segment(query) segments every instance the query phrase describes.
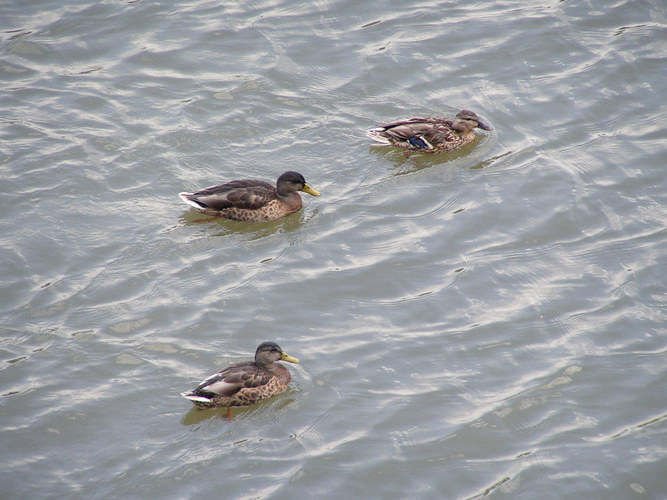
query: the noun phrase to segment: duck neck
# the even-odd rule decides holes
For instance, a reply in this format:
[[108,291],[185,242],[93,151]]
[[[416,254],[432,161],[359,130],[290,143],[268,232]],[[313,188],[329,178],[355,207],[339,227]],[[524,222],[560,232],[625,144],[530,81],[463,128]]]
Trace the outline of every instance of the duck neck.
[[462,120],[458,119],[455,119],[452,124],[452,129],[460,133],[460,134],[464,134],[470,130],[466,122]]
[[276,191],[279,197],[288,198],[286,197],[291,197],[291,195],[296,194],[294,191],[290,190],[284,184],[280,184],[276,186]]

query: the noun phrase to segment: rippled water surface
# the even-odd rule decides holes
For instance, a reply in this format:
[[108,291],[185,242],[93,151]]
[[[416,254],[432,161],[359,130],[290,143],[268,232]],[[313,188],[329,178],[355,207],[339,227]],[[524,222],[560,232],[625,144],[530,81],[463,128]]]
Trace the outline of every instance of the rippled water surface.
[[[1,212],[0,217],[0,489],[2,498],[644,498],[664,498],[667,463],[667,175],[667,63],[667,10],[661,1],[474,1],[470,2],[232,1],[12,1],[0,5]],[[322,197],[304,196],[304,210],[283,220],[258,224],[205,220],[180,202],[177,193],[237,178],[274,179],[285,170],[299,170]],[[231,421],[219,410],[198,411],[178,395],[226,364],[249,358],[263,340],[273,340],[298,359],[289,391],[250,409],[235,410]],[[428,156],[374,147],[362,131],[379,123],[417,115],[451,116],[463,108],[474,110],[494,127],[460,152]]]

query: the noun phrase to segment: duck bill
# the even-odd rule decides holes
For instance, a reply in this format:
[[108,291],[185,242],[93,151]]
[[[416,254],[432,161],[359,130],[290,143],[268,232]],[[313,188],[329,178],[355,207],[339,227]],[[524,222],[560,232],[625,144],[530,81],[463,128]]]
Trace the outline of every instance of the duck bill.
[[486,131],[490,131],[493,130],[492,127],[485,123],[481,121],[478,121],[478,123],[477,127],[481,129]]
[[281,360],[293,363],[299,363],[299,361],[298,359],[291,356],[286,353],[283,352],[281,356]]
[[316,197],[320,196],[320,193],[316,190],[311,187],[306,183],[302,189],[300,190],[302,191],[313,196],[317,196]]

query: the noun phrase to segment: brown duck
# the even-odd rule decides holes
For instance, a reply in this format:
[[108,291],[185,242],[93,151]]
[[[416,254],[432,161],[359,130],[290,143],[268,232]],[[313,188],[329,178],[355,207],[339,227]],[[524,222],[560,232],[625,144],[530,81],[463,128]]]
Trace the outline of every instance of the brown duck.
[[207,215],[242,221],[271,221],[295,213],[302,207],[302,200],[298,190],[314,196],[320,196],[319,192],[308,185],[301,174],[291,171],[287,171],[278,178],[275,186],[260,180],[236,180],[220,185],[212,186],[193,193],[182,192],[178,195],[185,203]]
[[226,407],[249,406],[286,390],[291,378],[290,370],[275,362],[282,361],[298,363],[298,359],[288,355],[275,342],[264,342],[258,346],[255,355],[254,361],[243,362],[231,365],[205,379],[192,391],[180,394],[200,407]]
[[438,118],[413,118],[380,126],[367,131],[368,136],[374,140],[387,146],[397,146],[407,150],[431,153],[454,151],[473,141],[475,137],[474,129],[478,128],[488,131],[493,130],[490,126],[483,122],[476,113],[468,110],[461,110],[452,121]]

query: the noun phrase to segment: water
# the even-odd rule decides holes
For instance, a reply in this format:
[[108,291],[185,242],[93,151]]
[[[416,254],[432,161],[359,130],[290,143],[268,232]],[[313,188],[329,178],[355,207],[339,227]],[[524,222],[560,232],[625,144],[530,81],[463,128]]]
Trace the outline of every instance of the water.
[[[664,498],[667,457],[666,198],[665,68],[667,12],[661,2],[446,2],[442,4],[393,2],[92,2],[6,2],[0,9],[1,143],[0,430],[0,488],[3,498],[483,498]],[[290,218],[259,225],[222,221],[203,222],[177,198],[177,193],[236,178],[274,179],[287,168],[301,172],[322,197],[304,197],[304,210]],[[178,395],[226,364],[249,358],[263,340],[274,340],[299,360],[289,392],[226,419],[224,411],[198,411]],[[416,115],[452,116],[463,107],[477,112],[495,128],[460,153],[426,156],[372,147],[362,131],[379,123]]]

